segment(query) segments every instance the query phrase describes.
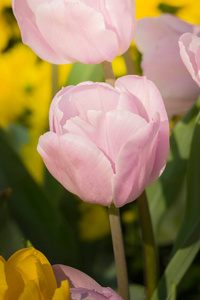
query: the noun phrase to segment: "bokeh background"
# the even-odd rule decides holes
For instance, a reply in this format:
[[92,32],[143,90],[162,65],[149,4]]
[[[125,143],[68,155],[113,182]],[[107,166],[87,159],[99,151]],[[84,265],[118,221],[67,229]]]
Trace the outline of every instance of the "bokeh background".
[[[103,74],[100,66],[86,66],[79,64],[59,66],[57,67],[43,61],[34,54],[31,49],[22,44],[20,32],[12,11],[10,0],[0,0],[0,7],[0,167],[0,253],[6,259],[18,249],[32,245],[44,253],[52,264],[57,263],[67,264],[78,268],[92,276],[103,285],[116,287],[115,267],[113,257],[107,209],[97,205],[90,205],[83,202],[63,189],[61,185],[55,181],[47,171],[36,149],[39,136],[48,130],[48,111],[52,98],[56,91],[67,84],[76,84],[81,81],[86,80],[103,81]],[[135,284],[133,288],[135,292],[140,294],[141,299],[145,299],[143,293],[143,270],[140,228],[136,201],[122,208],[121,213],[130,281]],[[170,203],[169,213],[154,214],[152,205],[151,210],[156,217],[153,221],[160,252],[161,274],[167,264],[170,254],[181,220],[184,203],[178,200],[174,203]],[[136,0],[137,19],[148,16],[156,16],[164,12],[172,13],[185,20],[193,23],[200,24],[200,2],[196,0],[175,0],[157,1]],[[187,299],[196,300],[200,299],[200,258],[198,255],[179,287],[178,299]],[[116,77],[127,74],[123,57],[118,57],[113,61],[113,66]],[[138,74],[142,73],[139,67],[141,57],[133,42],[130,49],[131,56],[136,63]],[[153,193],[150,189],[149,194]]]

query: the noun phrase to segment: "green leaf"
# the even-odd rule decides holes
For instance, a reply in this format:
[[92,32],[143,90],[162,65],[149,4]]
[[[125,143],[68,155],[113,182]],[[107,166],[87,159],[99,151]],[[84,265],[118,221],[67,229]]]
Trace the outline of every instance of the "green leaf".
[[9,141],[9,136],[2,130],[0,130],[0,176],[3,180],[0,181],[0,190],[2,191],[9,187],[11,188],[12,192],[7,200],[9,213],[11,216],[17,223],[26,239],[30,240],[33,245],[45,254],[52,263],[69,263],[75,266],[78,263],[79,257],[78,253],[79,249],[77,246],[73,228],[63,217],[61,212],[52,205],[52,202],[42,189],[33,179],[27,171]]
[[130,286],[130,296],[131,300],[147,300],[147,297],[145,291],[145,287],[137,284],[133,284],[131,285]]
[[[197,225],[200,221],[200,112],[197,119],[193,137],[189,160],[188,164],[186,177],[187,179],[187,197],[184,217],[181,226],[178,236],[175,243],[173,252],[180,248],[180,245],[185,238],[185,236],[189,235],[192,231]],[[200,233],[200,227],[199,230]],[[200,234],[199,237],[200,240]]]
[[92,81],[96,82],[103,81],[104,79],[103,72],[101,64],[95,65],[87,65],[80,63],[75,63],[73,66],[71,71],[67,80],[67,84],[65,85],[75,85],[81,82],[86,81]]
[[200,248],[200,200],[200,167],[200,120],[200,112],[196,121],[196,125],[194,131],[188,165],[187,170],[187,197],[184,217],[182,223],[174,249],[174,254],[168,265],[160,282],[153,296],[152,300],[157,300],[174,299],[173,294],[174,286],[178,285],[193,261],[198,252]]
[[168,243],[173,241],[176,236],[182,219],[186,197],[185,177],[190,150],[192,139],[195,123],[200,107],[200,97],[197,102],[185,117],[177,123],[173,131],[170,141],[170,150],[167,165],[163,174],[157,181],[146,189],[153,225],[155,234],[159,243]]

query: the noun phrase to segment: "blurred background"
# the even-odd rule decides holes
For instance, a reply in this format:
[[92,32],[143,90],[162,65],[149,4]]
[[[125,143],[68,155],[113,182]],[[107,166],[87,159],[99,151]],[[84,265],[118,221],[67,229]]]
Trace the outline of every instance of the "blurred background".
[[[84,80],[103,81],[103,74],[100,66],[86,66],[79,64],[59,66],[57,67],[43,61],[34,54],[31,49],[22,44],[19,28],[13,15],[10,0],[0,0],[0,7],[0,253],[6,260],[18,249],[32,245],[45,254],[52,264],[61,263],[76,267],[92,276],[101,284],[116,287],[116,280],[107,209],[97,205],[86,204],[66,191],[60,184],[55,181],[45,168],[43,163],[36,149],[39,136],[48,130],[48,112],[51,101],[56,91],[67,84],[76,84]],[[134,292],[140,294],[141,299],[145,299],[143,291],[143,268],[141,242],[141,235],[136,201],[122,208],[121,213],[130,282],[132,283]],[[157,203],[152,200],[150,205],[159,252],[161,266],[160,273],[164,270],[168,262],[173,244],[181,221],[182,213],[184,209],[184,203],[178,196],[174,202],[169,201],[164,211],[155,209]],[[148,16],[156,16],[164,12],[172,13],[185,20],[193,23],[200,24],[200,5],[198,0],[180,0],[152,1],[136,0],[137,19]],[[188,299],[195,300],[200,299],[200,259],[198,255],[179,287],[178,299]],[[122,76],[126,74],[125,62],[121,56],[113,61],[113,66],[116,77]],[[138,74],[142,74],[139,66],[141,55],[132,43],[129,53],[136,64]],[[159,186],[155,185],[148,190],[149,199],[153,198],[154,192]],[[52,87],[53,77],[56,84]],[[184,195],[184,188],[180,194]],[[167,181],[168,186],[172,183]]]

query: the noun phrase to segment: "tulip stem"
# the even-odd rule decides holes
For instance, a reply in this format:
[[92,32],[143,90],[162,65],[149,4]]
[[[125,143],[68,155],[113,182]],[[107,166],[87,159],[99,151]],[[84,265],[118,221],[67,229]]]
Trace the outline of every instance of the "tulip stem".
[[129,49],[121,56],[123,56],[125,63],[128,76],[129,75],[133,74],[137,74],[137,72],[135,66],[131,57],[131,55]]
[[58,91],[58,66],[53,64],[52,65],[52,97],[53,99],[55,95]]
[[123,239],[121,225],[119,209],[113,204],[109,207],[109,217],[110,221],[111,231],[113,246],[115,261],[117,273],[118,291],[121,297],[125,300],[129,300],[130,298],[129,290],[128,277],[126,261],[125,254]]
[[110,62],[104,61],[103,63],[102,61],[102,66],[104,74],[105,80],[105,82],[113,86],[114,86],[115,78],[114,72],[113,71],[112,64]]
[[146,289],[147,299],[150,300],[157,285],[158,275],[158,269],[157,250],[155,242],[150,213],[149,209],[146,195],[145,191],[144,191],[137,200],[140,219],[141,228],[142,234],[142,238],[144,257],[145,277],[146,285]]

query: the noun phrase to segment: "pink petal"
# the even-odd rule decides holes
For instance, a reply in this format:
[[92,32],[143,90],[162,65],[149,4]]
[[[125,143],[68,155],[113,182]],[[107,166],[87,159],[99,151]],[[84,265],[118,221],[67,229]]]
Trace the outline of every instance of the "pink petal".
[[200,73],[199,75],[200,69],[200,37],[190,33],[184,33],[179,40],[180,54],[183,61],[186,67],[190,73],[195,82],[200,86]]
[[[134,37],[136,29],[135,1],[131,0],[119,0],[116,2],[112,0],[106,0],[104,7],[102,4],[102,9],[104,9],[103,14],[104,16],[107,29],[111,29],[115,32],[118,39],[119,46],[119,50],[118,55],[120,55],[126,51],[127,51],[130,45],[130,44]],[[122,15],[123,17],[123,22],[122,19]]]
[[38,6],[36,13],[36,22],[41,33],[51,47],[68,62],[72,62],[79,61],[83,63],[89,64],[102,62],[103,60],[112,61],[116,56],[118,52],[118,45],[117,38],[114,32],[105,29],[104,21],[102,15],[86,5],[82,2],[57,0],[58,1],[47,2]]
[[144,75],[155,83],[162,95],[169,118],[170,117],[176,114],[185,114],[197,99],[199,92],[198,87],[188,74],[180,57],[178,44],[178,40],[183,33],[187,32],[200,33],[200,26],[187,23],[172,15],[167,14],[163,14],[155,18],[144,18],[138,21],[138,25],[135,40],[137,46],[142,55],[142,61],[141,66]]
[[68,266],[57,264],[59,265],[54,265],[52,266],[56,279],[58,286],[60,286],[61,282],[62,281],[67,279],[69,282],[70,288],[79,288],[81,287],[87,289],[95,290],[100,293],[102,293],[102,287],[94,280],[86,274],[78,270]]
[[67,131],[76,135],[82,136],[87,138],[94,142],[97,146],[97,147],[103,151],[110,161],[114,171],[115,171],[115,165],[116,157],[119,151],[123,145],[130,137],[143,127],[147,125],[146,121],[142,118],[127,111],[114,111],[105,113],[101,112],[92,111],[88,111],[88,117],[91,123],[91,125],[85,122],[78,118],[70,119],[67,123],[65,127]]
[[88,121],[87,113],[89,109],[90,110],[104,111],[104,112],[116,109],[118,103],[119,93],[112,87],[107,84],[103,83],[84,82],[76,86],[72,86],[62,89],[62,91],[58,93],[53,100],[50,109],[50,128],[52,131],[55,126],[55,118],[59,124],[64,127],[64,126],[69,119],[77,116],[84,120]]
[[50,61],[56,64],[63,64],[67,62],[57,53],[51,48],[42,36],[35,22],[35,17],[33,13],[29,7],[26,1],[16,0],[12,0],[12,4],[13,10],[21,31],[23,43],[27,45],[41,58],[45,60]]
[[192,29],[192,25],[183,21],[180,19],[170,14],[161,14],[161,15],[155,18],[156,17],[148,17],[140,19],[137,24],[137,29],[135,37],[135,41],[139,51],[143,53],[148,51],[151,46],[159,41],[160,41],[169,37],[174,37],[174,36],[178,37],[180,36],[185,32],[191,31]]
[[[160,121],[168,120],[168,119],[165,107],[161,96],[159,91],[155,85],[154,83],[149,80],[144,76],[142,77],[134,75],[129,75],[117,79],[115,83],[116,88],[125,93],[130,93],[141,102],[143,107],[144,107],[149,118],[150,121],[156,112],[158,112],[160,116]],[[141,108],[140,109],[138,104],[138,108],[142,113],[143,117],[144,113]]]
[[99,203],[106,206],[110,205],[112,198],[112,186],[111,181],[113,176],[113,172],[110,163],[104,154],[97,148],[95,144],[85,138],[80,136],[76,136],[72,134],[58,135],[52,132],[48,132],[40,137],[37,149],[43,159],[46,166],[50,172],[66,189],[80,197],[84,201],[91,203]]
[[136,199],[143,191],[146,187],[150,179],[150,175],[151,175],[156,157],[156,153],[157,139],[159,127],[159,119],[157,115],[155,120],[154,120],[145,127],[138,131],[132,138],[127,141],[121,149],[117,157],[116,164],[116,174],[114,175],[113,186],[113,200],[116,206],[119,207],[123,206],[123,205]]

